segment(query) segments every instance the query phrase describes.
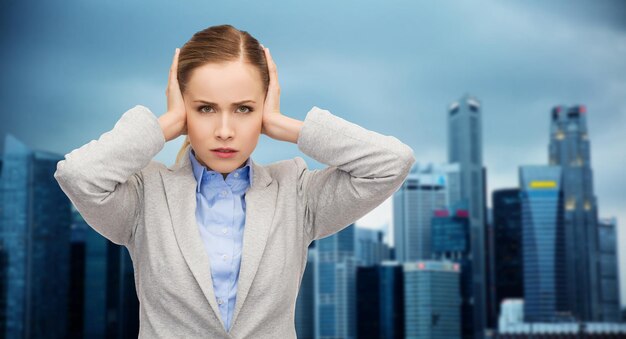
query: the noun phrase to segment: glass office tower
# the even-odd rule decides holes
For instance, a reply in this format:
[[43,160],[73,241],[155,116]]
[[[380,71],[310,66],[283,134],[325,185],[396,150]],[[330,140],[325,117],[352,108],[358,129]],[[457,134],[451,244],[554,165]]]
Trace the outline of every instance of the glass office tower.
[[462,200],[448,209],[436,210],[432,219],[432,238],[433,258],[437,260],[445,260],[452,261],[460,265],[460,288],[459,292],[461,297],[461,334],[463,338],[474,338],[474,308],[471,302],[473,291],[472,268],[472,262],[470,258],[471,253],[469,235],[469,214],[467,210],[467,204],[466,200]]
[[314,267],[316,255],[317,252],[315,247],[309,247],[307,251],[307,261],[305,270],[301,282],[296,302],[295,319],[295,323],[297,338],[306,339],[313,339],[315,334],[315,314],[314,295],[315,291],[314,286]]
[[461,325],[460,310],[461,299],[459,291],[459,282],[460,264],[449,261],[419,260],[421,261],[403,263],[405,300],[405,339],[446,339],[461,338]]
[[447,112],[448,122],[448,163],[460,163],[460,193],[462,199],[467,199],[469,204],[470,226],[470,246],[472,253],[472,278],[473,282],[472,297],[474,312],[474,330],[475,338],[484,338],[487,325],[487,280],[486,257],[485,251],[486,247],[485,186],[485,172],[483,166],[482,143],[482,105],[476,97],[466,94],[458,100],[449,105]]
[[57,162],[64,158],[52,153],[32,150],[11,135],[6,136],[3,158],[2,173],[0,177],[0,203],[2,207],[0,218],[0,240],[3,244],[5,256],[4,274],[5,300],[5,338],[64,338],[67,333],[67,298],[69,287],[69,261],[71,210],[71,204],[53,177]]
[[566,260],[565,243],[564,204],[562,186],[562,172],[560,166],[536,165],[538,166],[520,166],[519,172],[522,215],[523,276],[524,292],[524,310],[525,322],[553,322],[567,320],[571,316],[567,298],[567,288],[570,283],[567,279],[565,264]]
[[404,183],[393,195],[394,233],[395,259],[400,262],[414,261],[420,259],[430,259],[432,253],[430,240],[432,214],[434,210],[443,208],[452,203],[456,203],[460,198],[460,168],[458,164],[429,165],[423,166],[415,164]]
[[619,275],[616,226],[617,228],[617,220],[614,216],[613,218],[600,218],[598,224],[599,237],[600,265],[599,269],[601,290],[600,293],[602,308],[602,321],[609,322],[620,322],[620,300]]
[[590,144],[587,126],[587,110],[584,105],[569,107],[557,106],[552,109],[551,118],[549,153],[549,165],[559,165],[562,170],[563,179],[562,186],[565,202],[564,220],[565,224],[565,267],[567,278],[570,283],[566,287],[567,302],[574,318],[585,321],[601,321],[600,289],[598,269],[598,256],[597,203],[593,188],[593,175],[591,167],[590,150]]
[[357,338],[362,339],[376,339],[380,338],[393,339],[404,339],[404,300],[402,264],[395,261],[384,261],[377,265],[357,268]]
[[521,209],[520,190],[517,188],[504,189],[494,190],[492,194],[493,213],[494,241],[494,273],[496,277],[495,300],[497,309],[496,313],[500,315],[501,311],[500,306],[504,299],[523,299],[523,278],[522,265],[523,261],[522,252],[522,230]]
[[356,267],[357,259],[355,258],[356,226],[352,224],[339,232],[316,241],[317,256],[314,264],[315,306],[316,311],[315,318],[315,335],[316,339],[335,338],[356,338]]

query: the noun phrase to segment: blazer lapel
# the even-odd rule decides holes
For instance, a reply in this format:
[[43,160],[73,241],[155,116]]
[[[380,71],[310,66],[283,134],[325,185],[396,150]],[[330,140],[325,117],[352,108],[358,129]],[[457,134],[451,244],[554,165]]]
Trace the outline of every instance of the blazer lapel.
[[264,251],[275,213],[278,188],[278,182],[274,180],[269,173],[269,170],[263,166],[257,164],[251,159],[254,175],[252,186],[245,194],[246,210],[243,239],[242,254],[235,308],[232,319],[231,324],[235,324],[240,311],[249,291]]
[[[210,268],[210,262],[200,235],[199,228],[195,215],[196,207],[196,181],[193,175],[188,146],[187,151],[179,163],[166,170],[160,170],[174,232],[177,242],[186,262],[217,317],[224,323],[216,300]],[[248,293],[262,256],[273,219],[278,186],[265,167],[251,160],[251,165],[253,169],[253,176],[252,185],[245,194],[246,212],[244,228],[242,253],[235,309],[231,323],[233,325]]]

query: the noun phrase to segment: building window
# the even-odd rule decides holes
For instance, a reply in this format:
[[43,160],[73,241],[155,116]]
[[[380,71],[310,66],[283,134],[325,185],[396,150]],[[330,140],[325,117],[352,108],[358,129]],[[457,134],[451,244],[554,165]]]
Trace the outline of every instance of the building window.
[[555,132],[554,136],[556,140],[563,140],[564,138],[564,134],[562,130],[560,129]]
[[573,158],[570,162],[570,165],[573,167],[578,167],[582,166],[584,162],[581,156],[579,155],[578,154],[574,160]]
[[574,196],[572,196],[567,199],[565,209],[569,211],[571,211],[575,209],[576,201],[576,197]]

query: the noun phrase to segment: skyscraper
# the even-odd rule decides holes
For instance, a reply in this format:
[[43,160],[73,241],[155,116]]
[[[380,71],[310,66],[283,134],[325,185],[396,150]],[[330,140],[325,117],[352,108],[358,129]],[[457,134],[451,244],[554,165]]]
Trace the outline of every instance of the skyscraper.
[[474,317],[473,313],[474,309],[471,300],[473,288],[472,273],[472,263],[469,258],[471,253],[469,243],[469,214],[467,210],[467,200],[462,200],[447,209],[439,210],[435,210],[432,222],[432,242],[433,258],[439,260],[448,260],[459,264],[460,268],[460,275],[459,292],[461,299],[460,311],[461,321],[461,336],[464,338],[474,338]]
[[357,227],[356,230],[355,256],[358,266],[370,266],[379,264],[384,260],[388,260],[388,245],[383,242],[383,234],[382,230],[366,229],[368,228]]
[[313,339],[315,335],[315,314],[314,295],[315,297],[314,281],[315,259],[317,251],[314,247],[309,247],[307,254],[308,257],[305,270],[302,278],[296,303],[295,319],[295,323],[297,338],[308,339]]
[[400,339],[404,338],[404,307],[403,274],[402,265],[396,261],[384,261],[378,265],[357,268],[357,337],[361,339],[377,338]]
[[[7,297],[6,293],[8,262],[8,254],[4,246],[3,242],[0,241],[0,338],[5,338],[6,322],[7,314],[9,311],[6,306],[7,304]],[[0,214],[1,212],[1,206],[0,208]]]
[[473,284],[472,296],[474,311],[475,338],[483,338],[487,324],[487,301],[486,294],[487,286],[485,248],[485,197],[484,190],[485,186],[482,153],[482,128],[481,103],[474,97],[466,94],[450,105],[447,112],[448,122],[448,163],[460,163],[460,195],[462,199],[467,199],[469,206],[470,228],[470,247],[472,252]]
[[69,254],[70,242],[71,204],[54,179],[53,174],[56,169],[56,163],[64,157],[52,153],[32,150],[11,135],[6,136],[3,158],[2,173],[0,177],[0,203],[3,207],[0,217],[0,240],[4,245],[6,260],[4,284],[6,288],[5,332],[6,338],[62,338],[66,336],[67,310],[67,296],[69,288]]
[[567,285],[566,293],[568,306],[575,318],[585,321],[601,320],[599,297],[600,285],[598,279],[598,258],[597,203],[593,188],[593,178],[590,160],[590,145],[587,127],[587,111],[584,105],[569,107],[557,106],[552,109],[551,118],[549,153],[549,164],[561,166],[563,178],[562,186],[565,202],[564,228],[565,232],[565,264],[566,280],[572,283]]
[[421,261],[403,263],[405,300],[405,338],[412,339],[461,338],[461,331],[460,306],[461,300],[459,290],[459,280],[460,264],[449,261],[419,260]]
[[316,313],[315,318],[315,335],[316,339],[333,338],[341,338],[352,339],[356,338],[356,260],[355,256],[356,226],[351,224],[339,232],[329,236],[316,240],[316,246],[317,255],[314,268],[315,304]]
[[397,262],[404,262],[431,258],[431,221],[434,210],[445,208],[451,199],[453,203],[459,199],[459,164],[445,164],[436,166],[431,164],[421,167],[417,163],[412,169],[404,183],[394,194],[393,199],[394,221],[394,243]]
[[613,218],[601,218],[598,223],[600,260],[599,264],[600,295],[602,321],[609,322],[619,322],[621,317],[620,310],[619,274],[618,265],[617,240],[616,230],[617,224],[617,220],[614,216]]
[[78,211],[72,207],[72,222],[70,226],[71,237],[70,254],[69,290],[68,297],[67,338],[83,338],[85,335],[84,331],[85,317],[86,313],[84,311],[85,299],[88,295],[85,291],[85,268],[86,270],[85,252],[86,248],[85,243],[85,235],[90,227],[83,221],[77,222],[78,219],[82,219]]
[[493,214],[493,224],[495,237],[494,246],[494,257],[496,289],[496,300],[497,314],[501,313],[500,307],[504,299],[523,299],[523,276],[522,265],[523,261],[522,252],[522,230],[521,209],[520,190],[517,188],[504,189],[494,190],[492,194]]
[[519,167],[519,175],[521,195],[522,225],[524,303],[524,316],[526,322],[551,322],[572,320],[567,298],[567,288],[570,284],[566,276],[565,263],[564,212],[561,166],[529,165]]

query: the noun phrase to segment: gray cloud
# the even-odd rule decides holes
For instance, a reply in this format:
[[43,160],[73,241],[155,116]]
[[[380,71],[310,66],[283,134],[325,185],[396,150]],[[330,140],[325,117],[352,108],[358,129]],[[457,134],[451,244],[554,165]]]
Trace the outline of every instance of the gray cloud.
[[[618,216],[620,224],[626,224],[626,183],[622,173],[626,165],[626,157],[619,148],[626,122],[626,1],[516,1],[502,2],[482,0],[439,3],[425,1],[359,2],[358,10],[353,4],[327,1],[269,6],[261,2],[127,2],[120,6],[105,2],[65,1],[64,5],[43,1],[4,1],[0,7],[0,57],[4,64],[0,95],[3,104],[0,120],[0,136],[9,131],[32,147],[64,154],[109,130],[124,111],[139,103],[147,106],[156,114],[164,112],[166,79],[174,48],[182,45],[193,33],[208,26],[225,23],[250,32],[271,49],[280,71],[282,112],[300,120],[314,104],[370,129],[395,136],[412,146],[420,163],[446,161],[446,106],[466,92],[476,96],[483,102],[484,160],[489,169],[489,189],[516,186],[518,165],[547,163],[549,112],[554,105],[587,104],[596,192],[602,216]],[[294,146],[262,137],[254,155],[262,164],[302,154]],[[156,159],[171,164],[182,139],[168,144]],[[322,167],[312,159],[307,159],[311,167]],[[620,232],[622,244],[626,244],[626,231]],[[626,274],[622,286],[626,293]]]

